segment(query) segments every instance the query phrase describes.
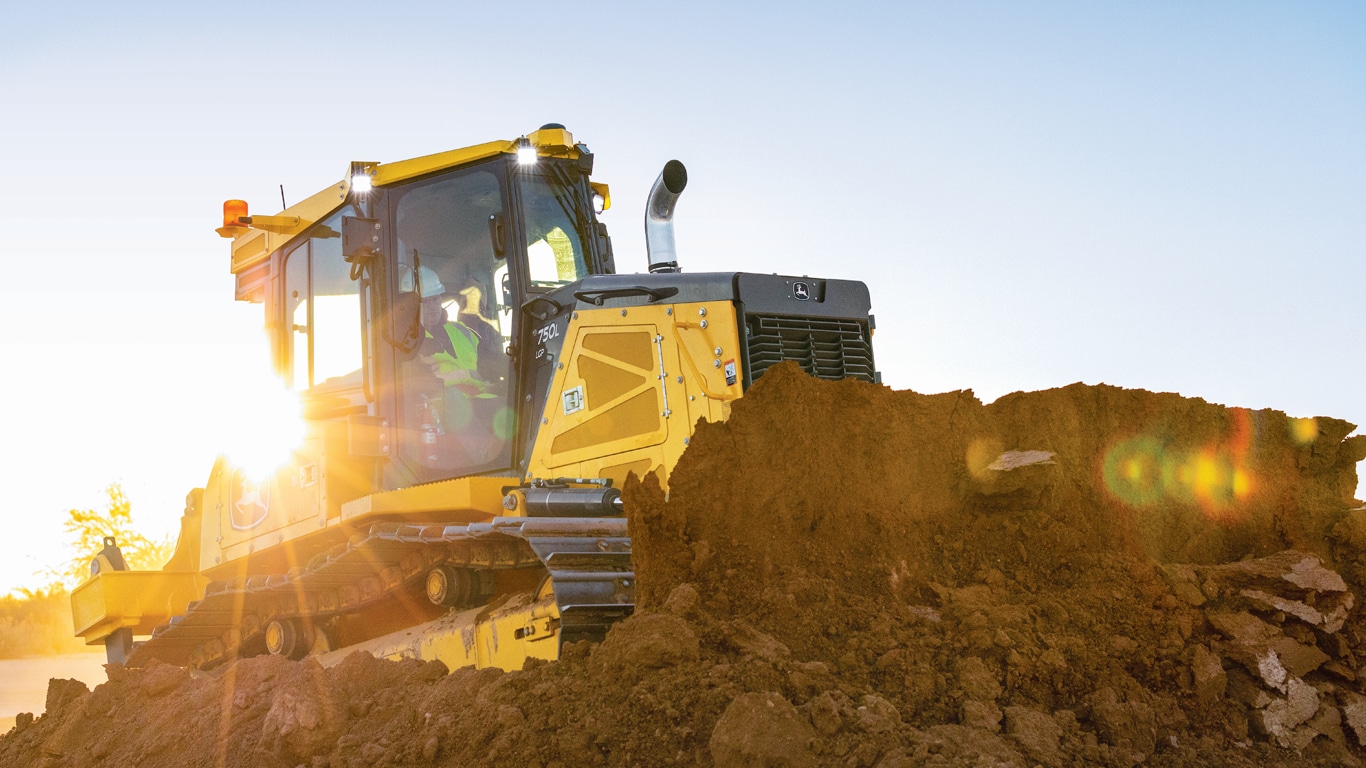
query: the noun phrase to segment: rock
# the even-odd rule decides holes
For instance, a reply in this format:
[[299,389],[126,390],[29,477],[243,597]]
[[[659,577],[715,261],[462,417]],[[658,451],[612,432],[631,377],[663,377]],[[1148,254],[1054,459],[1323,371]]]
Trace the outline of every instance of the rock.
[[1295,732],[1297,727],[1309,721],[1319,710],[1319,696],[1314,688],[1301,680],[1292,677],[1287,680],[1286,697],[1276,697],[1266,708],[1253,712],[1252,721],[1259,731],[1276,741],[1280,746],[1301,748],[1308,741],[1301,742],[1304,734]]
[[525,716],[521,709],[515,706],[507,705],[501,705],[497,707],[496,718],[500,726],[504,728],[515,728],[524,725],[525,721]]
[[1039,464],[1053,465],[1056,454],[1052,452],[1039,450],[1030,450],[1026,451],[1005,451],[986,467],[985,469],[998,472],[1009,472],[1024,467]]
[[1211,612],[1206,616],[1211,624],[1230,641],[1222,648],[1230,657],[1244,666],[1266,686],[1284,694],[1287,677],[1296,674],[1295,670],[1302,670],[1301,674],[1312,671],[1330,658],[1313,646],[1306,646],[1284,635],[1279,628],[1270,625],[1245,611],[1237,612]]
[[141,679],[140,686],[143,693],[150,697],[160,697],[177,688],[189,679],[189,672],[183,668],[161,663],[155,663],[147,669]]
[[605,640],[593,650],[591,662],[598,671],[610,667],[624,671],[632,670],[637,671],[669,667],[699,659],[700,645],[697,637],[689,624],[678,616],[662,613],[638,614],[612,625]]
[[970,656],[960,660],[956,669],[959,687],[966,699],[993,703],[1002,693],[1002,688],[998,679],[981,658],[974,656]]
[[1000,736],[975,728],[953,725],[932,726],[925,731],[911,734],[911,760],[903,765],[926,766],[989,766],[993,768],[1027,768],[1029,764],[1022,755]]
[[699,608],[701,600],[697,589],[693,584],[685,583],[674,588],[669,594],[663,606],[664,611],[675,616],[686,619],[694,618]]
[[1269,651],[1257,657],[1254,670],[1265,684],[1283,693],[1287,693],[1286,689],[1288,674],[1275,651]]
[[1317,626],[1323,623],[1324,617],[1318,610],[1298,600],[1287,599],[1258,590],[1250,589],[1245,589],[1238,592],[1241,596],[1249,600],[1257,607],[1267,610],[1282,611],[1310,624]]
[[1340,692],[1339,701],[1342,707],[1342,717],[1359,745],[1366,747],[1366,697],[1350,692]]
[[1198,607],[1204,604],[1207,600],[1199,585],[1199,581],[1193,566],[1187,565],[1174,564],[1158,566],[1157,571],[1162,576],[1178,599],[1193,607]]
[[1260,586],[1273,592],[1292,587],[1302,590],[1321,592],[1344,592],[1348,589],[1341,575],[1324,567],[1320,558],[1313,554],[1292,550],[1287,550],[1271,556],[1221,565],[1199,567],[1196,572],[1209,581],[1231,588],[1240,588]]
[[1344,592],[1338,594],[1323,596],[1318,601],[1319,608],[1324,618],[1321,627],[1324,631],[1331,634],[1337,632],[1341,629],[1354,605],[1355,597],[1352,592]]
[[1269,648],[1277,654],[1280,663],[1289,674],[1299,677],[1303,677],[1328,661],[1330,657],[1315,646],[1303,644],[1289,637],[1280,637],[1272,640],[1269,644]]
[[709,744],[712,759],[716,768],[779,768],[813,766],[817,763],[807,746],[817,733],[787,700],[775,692],[741,694],[731,701],[713,729]]
[[1302,589],[1324,592],[1347,592],[1347,585],[1339,574],[1322,566],[1322,562],[1317,556],[1301,553],[1294,553],[1301,556],[1281,578]]
[[792,655],[787,645],[776,638],[759,630],[745,620],[738,620],[730,626],[728,641],[743,653],[770,662],[786,659]]
[[1106,688],[1098,691],[1091,697],[1092,720],[1102,741],[1131,754],[1139,754],[1144,759],[1153,752],[1156,746],[1156,718],[1151,708],[1142,702],[1133,701],[1121,702],[1114,689]]
[[275,690],[267,713],[262,724],[261,739],[263,746],[270,751],[289,758],[300,759],[330,751],[340,734],[341,720],[323,694],[314,686],[304,686],[300,688],[281,687]]
[[807,698],[822,690],[828,689],[835,685],[835,679],[825,662],[794,662],[788,676],[789,683],[798,694],[799,698]]
[[1269,705],[1272,700],[1271,695],[1253,678],[1241,669],[1235,668],[1228,671],[1228,680],[1227,695],[1233,700],[1253,709],[1258,709]]
[[843,697],[843,694],[835,694],[830,691],[826,691],[813,698],[808,706],[810,719],[813,725],[820,733],[828,736],[837,733],[843,726],[843,719],[841,713],[842,706],[835,696]]
[[999,731],[1003,714],[1000,708],[993,702],[974,700],[967,700],[962,703],[960,711],[960,720],[961,724],[968,727],[977,728],[992,732]]
[[51,678],[49,683],[46,695],[45,710],[46,715],[58,715],[68,706],[79,701],[90,693],[89,689],[82,681],[71,679],[61,679]]
[[860,699],[860,704],[856,712],[858,729],[867,733],[887,733],[895,731],[900,726],[902,721],[900,713],[897,708],[885,699],[874,694],[867,694]]
[[1228,677],[1222,665],[1222,661],[1218,655],[1210,651],[1203,645],[1196,645],[1191,666],[1195,694],[1200,701],[1207,703],[1214,701],[1222,697],[1227,689]]
[[1004,708],[1005,733],[1009,739],[1015,742],[1030,761],[1051,766],[1058,765],[1062,762],[1059,746],[1063,731],[1054,719],[1046,713],[1026,707],[1018,706],[1012,706]]
[[974,482],[973,487],[976,503],[985,510],[1001,510],[1034,507],[1045,492],[1059,483],[1062,476],[1061,469],[1053,459],[1055,454],[1040,450],[1002,452],[983,466],[983,461],[991,454],[980,451],[984,446],[979,444],[969,448],[968,464]]
[[1221,634],[1229,640],[1238,645],[1250,648],[1264,647],[1267,641],[1281,633],[1279,629],[1272,627],[1246,611],[1234,612],[1216,612],[1212,611],[1207,614],[1207,620]]
[[1336,743],[1346,745],[1346,738],[1342,728],[1342,715],[1338,707],[1326,703],[1321,700],[1319,710],[1309,722],[1308,726],[1318,733],[1327,737]]

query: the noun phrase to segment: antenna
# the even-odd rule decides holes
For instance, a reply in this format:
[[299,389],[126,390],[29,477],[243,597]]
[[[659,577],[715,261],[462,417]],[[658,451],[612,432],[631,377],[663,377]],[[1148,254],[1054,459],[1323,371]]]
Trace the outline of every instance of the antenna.
[[285,196],[282,183],[279,186],[281,198],[282,206],[282,210],[288,207],[285,201]]

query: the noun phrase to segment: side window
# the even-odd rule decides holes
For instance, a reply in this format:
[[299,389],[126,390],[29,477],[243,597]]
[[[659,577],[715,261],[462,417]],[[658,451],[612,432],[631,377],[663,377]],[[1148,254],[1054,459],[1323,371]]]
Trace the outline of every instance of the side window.
[[349,208],[315,227],[307,240],[297,246],[285,257],[285,322],[292,328],[289,334],[290,386],[297,391],[320,385],[347,386],[361,384],[362,332],[359,285],[350,278],[350,265],[345,262],[341,252],[340,219],[343,214],[352,215]]
[[297,391],[310,387],[309,362],[310,358],[309,347],[309,248],[306,242],[297,247],[286,256],[285,273],[285,324],[291,330],[288,334],[289,384],[290,388]]
[[[350,265],[344,260],[341,243],[341,214],[337,214],[316,228],[310,238],[313,328],[313,385],[357,385],[361,384],[362,352],[362,318],[358,282],[350,278]],[[346,215],[355,215],[347,209]]]

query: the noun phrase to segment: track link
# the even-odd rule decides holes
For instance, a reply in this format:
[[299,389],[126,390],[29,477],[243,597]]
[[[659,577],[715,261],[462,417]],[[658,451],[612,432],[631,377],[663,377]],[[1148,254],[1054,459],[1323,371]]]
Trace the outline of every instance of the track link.
[[157,627],[150,638],[134,646],[128,665],[144,666],[153,660],[205,669],[237,657],[261,653],[265,628],[272,620],[302,618],[318,624],[333,617],[357,613],[393,597],[432,568],[443,565],[480,570],[543,568],[548,572],[561,614],[560,643],[601,639],[610,625],[633,612],[634,578],[625,518],[549,518],[499,517],[489,522],[464,525],[413,525],[381,523],[288,572],[208,584],[203,598],[190,604],[186,612]]

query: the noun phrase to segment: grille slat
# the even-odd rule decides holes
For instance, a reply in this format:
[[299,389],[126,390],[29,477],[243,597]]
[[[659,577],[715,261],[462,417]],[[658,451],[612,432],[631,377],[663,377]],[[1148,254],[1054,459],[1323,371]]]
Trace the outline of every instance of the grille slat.
[[746,385],[757,379],[770,367],[784,361],[794,361],[809,374],[819,378],[837,380],[851,377],[870,382],[876,379],[870,340],[865,324],[855,320],[801,317],[786,317],[750,314],[746,316],[748,361],[746,373]]

